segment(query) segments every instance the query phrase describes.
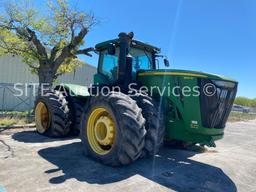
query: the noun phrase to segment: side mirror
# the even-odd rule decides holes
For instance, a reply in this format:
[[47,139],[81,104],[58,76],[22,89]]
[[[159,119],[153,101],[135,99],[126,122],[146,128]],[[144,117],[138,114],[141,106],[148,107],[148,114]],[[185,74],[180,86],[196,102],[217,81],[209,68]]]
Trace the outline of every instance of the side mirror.
[[170,66],[169,61],[168,59],[164,58],[164,64],[167,68],[168,67]]
[[109,55],[115,55],[116,51],[116,49],[114,45],[115,44],[109,44],[107,50]]

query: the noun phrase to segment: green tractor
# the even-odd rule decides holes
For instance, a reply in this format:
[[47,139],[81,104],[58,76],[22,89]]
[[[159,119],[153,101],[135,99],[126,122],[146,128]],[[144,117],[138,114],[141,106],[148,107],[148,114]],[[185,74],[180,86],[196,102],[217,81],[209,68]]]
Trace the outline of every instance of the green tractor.
[[80,134],[85,154],[108,165],[117,166],[129,164],[141,157],[156,155],[164,141],[174,141],[204,145],[215,147],[215,140],[223,138],[225,125],[231,110],[237,91],[237,82],[231,79],[217,75],[192,71],[159,69],[159,59],[163,59],[164,64],[168,67],[169,63],[165,56],[160,55],[160,49],[156,47],[133,39],[133,33],[120,33],[119,38],[96,44],[95,51],[99,56],[97,73],[94,77],[94,85],[87,87],[71,84],[58,85],[52,90],[46,91],[37,97],[35,105],[35,116],[37,131],[41,134],[53,137],[62,137]]

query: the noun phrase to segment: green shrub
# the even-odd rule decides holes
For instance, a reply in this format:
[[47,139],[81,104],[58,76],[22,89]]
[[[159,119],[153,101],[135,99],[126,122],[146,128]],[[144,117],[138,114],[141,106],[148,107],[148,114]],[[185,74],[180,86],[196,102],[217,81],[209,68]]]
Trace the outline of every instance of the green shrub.
[[237,97],[235,100],[234,104],[235,102],[235,104],[244,106],[253,107],[254,106],[255,108],[256,104],[256,97],[255,99],[251,99],[244,97]]

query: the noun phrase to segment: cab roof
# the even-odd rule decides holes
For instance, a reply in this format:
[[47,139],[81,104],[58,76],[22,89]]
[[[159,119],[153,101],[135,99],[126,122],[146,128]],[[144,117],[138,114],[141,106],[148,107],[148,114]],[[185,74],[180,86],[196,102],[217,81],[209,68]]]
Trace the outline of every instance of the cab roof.
[[[158,53],[160,52],[160,48],[156,47],[146,43],[136,40],[132,40],[132,45],[130,46],[141,49],[146,49],[148,51]],[[118,45],[119,43],[119,39],[113,39],[111,40],[106,41],[96,44],[96,46],[95,47],[97,51],[100,51],[106,49],[109,44],[114,44]]]

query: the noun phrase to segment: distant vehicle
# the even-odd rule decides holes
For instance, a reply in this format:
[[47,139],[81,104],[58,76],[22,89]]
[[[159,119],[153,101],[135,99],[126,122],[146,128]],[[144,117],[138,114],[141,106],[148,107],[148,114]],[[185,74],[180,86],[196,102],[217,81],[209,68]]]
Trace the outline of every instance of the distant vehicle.
[[232,108],[232,111],[242,112],[245,113],[249,113],[250,112],[250,108],[248,107],[243,106],[234,104]]

